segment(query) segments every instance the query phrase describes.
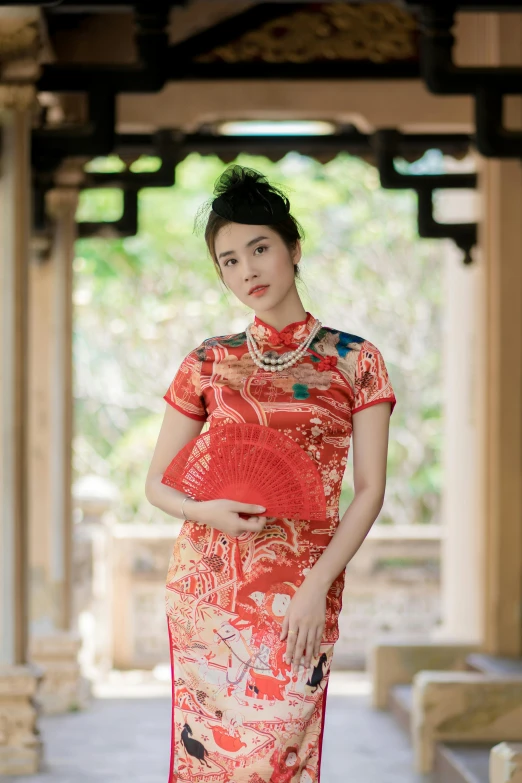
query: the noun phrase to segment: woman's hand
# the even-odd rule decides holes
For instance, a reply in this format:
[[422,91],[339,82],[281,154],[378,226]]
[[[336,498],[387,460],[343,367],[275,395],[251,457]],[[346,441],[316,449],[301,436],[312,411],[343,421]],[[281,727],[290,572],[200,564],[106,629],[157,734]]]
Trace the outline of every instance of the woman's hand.
[[[265,525],[267,517],[259,516],[260,512],[266,510],[265,507],[226,499],[216,499],[207,501],[196,501],[190,500],[186,502],[185,507],[187,518],[202,523],[219,530],[232,537],[236,537],[245,532],[259,532]],[[252,515],[245,519],[239,516],[239,512]]]
[[301,658],[304,654],[304,665],[308,670],[312,657],[318,656],[326,619],[326,592],[315,583],[312,578],[300,585],[292,598],[283,621],[280,640],[287,638],[287,647],[285,657],[286,662],[291,664],[293,660],[293,672],[298,671]]

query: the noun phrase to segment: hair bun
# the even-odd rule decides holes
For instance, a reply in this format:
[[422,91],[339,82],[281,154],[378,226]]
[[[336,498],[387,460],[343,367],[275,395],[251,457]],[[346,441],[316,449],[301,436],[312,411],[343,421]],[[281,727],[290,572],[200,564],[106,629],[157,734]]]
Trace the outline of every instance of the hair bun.
[[267,224],[280,222],[288,216],[290,208],[289,200],[283,192],[269,183],[267,177],[253,169],[234,164],[224,171],[215,183],[212,209],[223,218],[239,223],[250,224]]

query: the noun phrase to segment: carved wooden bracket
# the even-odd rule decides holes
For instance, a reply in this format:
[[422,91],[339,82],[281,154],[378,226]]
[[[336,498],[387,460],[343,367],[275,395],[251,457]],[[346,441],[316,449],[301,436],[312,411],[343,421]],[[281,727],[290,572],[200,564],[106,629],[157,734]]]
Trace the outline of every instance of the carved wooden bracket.
[[102,237],[111,238],[122,238],[136,235],[138,230],[138,190],[134,188],[128,188],[123,191],[123,214],[117,221],[93,222],[78,222],[78,238]]
[[477,223],[459,223],[441,224],[433,218],[433,190],[438,189],[477,188],[477,177],[475,173],[429,174],[402,174],[394,167],[394,158],[399,154],[401,145],[407,146],[407,137],[392,129],[384,129],[374,133],[373,140],[382,187],[392,189],[414,189],[418,197],[418,233],[423,238],[451,238],[464,253],[463,261],[467,264],[472,262],[471,250],[477,242]]
[[421,74],[429,90],[436,94],[468,94],[475,97],[476,146],[479,152],[486,157],[509,158],[522,157],[522,132],[505,129],[503,121],[503,105],[505,95],[522,95],[522,66],[498,67],[463,67],[455,65],[453,59],[454,37],[452,31],[455,19],[455,10],[460,4],[456,2],[432,4],[426,1],[421,3],[420,20],[421,24],[420,59]]

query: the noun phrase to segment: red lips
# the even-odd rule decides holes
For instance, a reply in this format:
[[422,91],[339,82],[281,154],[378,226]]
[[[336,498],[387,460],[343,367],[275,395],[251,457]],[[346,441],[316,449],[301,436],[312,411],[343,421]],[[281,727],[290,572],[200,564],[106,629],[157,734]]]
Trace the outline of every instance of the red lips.
[[253,293],[255,291],[259,289],[268,287],[268,285],[257,285],[250,289],[249,294],[249,295]]

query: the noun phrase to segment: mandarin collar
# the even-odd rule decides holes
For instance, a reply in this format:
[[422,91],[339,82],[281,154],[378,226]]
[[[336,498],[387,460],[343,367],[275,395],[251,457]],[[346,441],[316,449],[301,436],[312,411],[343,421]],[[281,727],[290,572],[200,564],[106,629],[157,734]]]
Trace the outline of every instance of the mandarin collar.
[[280,331],[274,327],[266,323],[255,314],[251,328],[252,337],[259,341],[267,341],[273,344],[281,344],[287,341],[296,342],[302,342],[310,333],[315,323],[316,319],[310,312],[306,311],[306,317],[302,320],[293,322],[287,325]]

